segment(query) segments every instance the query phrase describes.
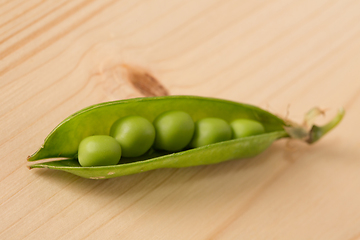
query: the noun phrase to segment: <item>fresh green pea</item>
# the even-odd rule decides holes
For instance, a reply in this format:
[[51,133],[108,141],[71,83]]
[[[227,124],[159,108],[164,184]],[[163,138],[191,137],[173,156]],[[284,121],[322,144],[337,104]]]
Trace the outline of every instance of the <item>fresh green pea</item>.
[[119,161],[121,157],[121,147],[119,143],[113,138],[109,136],[103,135],[94,135],[96,136],[91,136],[83,139],[80,143],[78,153],[78,158],[79,164],[83,167],[99,166],[116,165]]
[[265,132],[265,130],[262,124],[256,121],[248,119],[239,119],[232,121],[230,124],[231,127],[233,132],[233,138],[240,138],[255,135],[261,134]]
[[116,139],[120,143],[122,151],[122,156],[127,157],[137,157],[142,155],[150,149],[154,142],[155,136],[155,130],[153,124],[145,118],[138,116],[127,116],[116,121],[112,126],[110,131],[110,135]]
[[182,149],[189,144],[194,132],[194,122],[189,114],[185,112],[181,111],[169,111],[159,115],[154,121],[154,125],[156,132],[155,144],[155,148],[163,150],[172,151],[178,151]]
[[228,123],[222,119],[218,118],[205,118],[196,122],[195,127],[195,133],[193,138],[190,144],[191,147],[195,148],[215,143],[230,140],[232,134],[231,129]]
[[[264,151],[275,141],[281,138],[296,138],[311,144],[317,141],[340,123],[345,113],[342,108],[330,122],[323,126],[314,125],[309,129],[302,129],[301,126],[280,118],[255,106],[219,99],[194,96],[163,96],[161,97],[152,97],[128,99],[101,103],[85,108],[63,120],[46,138],[40,149],[27,158],[32,163],[29,168],[46,168],[64,171],[86,178],[99,179],[111,178],[143,172],[161,168],[179,168],[218,163],[233,159],[250,158]],[[245,137],[208,145],[204,147],[190,149],[170,154],[164,151],[150,151],[139,157],[126,159],[116,165],[96,167],[81,167],[76,157],[79,151],[80,159],[83,154],[79,146],[80,142],[86,137],[96,135],[107,135],[115,121],[126,116],[139,115],[145,116],[149,119],[154,119],[162,113],[170,110],[181,110],[189,114],[193,120],[197,121],[205,117],[215,116],[221,118],[227,122],[231,122],[235,119],[254,119],[264,126],[267,132],[250,137]],[[44,162],[33,162],[39,160],[51,158],[55,160]],[[93,158],[92,154],[87,153],[89,158]],[[106,148],[111,144],[104,144]]]

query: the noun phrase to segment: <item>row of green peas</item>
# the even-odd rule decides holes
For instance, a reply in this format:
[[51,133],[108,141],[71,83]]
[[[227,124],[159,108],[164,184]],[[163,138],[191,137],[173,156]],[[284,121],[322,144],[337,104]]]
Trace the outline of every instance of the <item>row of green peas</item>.
[[243,137],[261,134],[265,132],[263,125],[256,121],[248,119],[236,119],[229,124],[224,119],[211,117],[201,119],[194,123],[190,115],[183,111],[168,111],[157,116],[153,123],[141,116],[128,116],[118,119],[112,126],[110,130],[110,136],[106,135],[96,135],[85,138],[80,142],[78,153],[79,164],[84,167],[115,165],[119,163],[121,157],[137,157],[143,155],[151,148],[173,152],[181,151],[185,148],[196,148],[215,143]]

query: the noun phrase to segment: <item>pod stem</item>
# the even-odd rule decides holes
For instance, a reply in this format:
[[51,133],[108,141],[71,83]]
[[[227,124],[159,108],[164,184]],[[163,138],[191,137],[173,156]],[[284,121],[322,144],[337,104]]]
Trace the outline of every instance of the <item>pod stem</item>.
[[289,126],[285,126],[284,128],[291,138],[299,139],[310,144],[311,144],[317,141],[330,131],[340,123],[345,114],[345,110],[343,108],[339,109],[337,115],[329,122],[323,126],[319,126],[312,124],[315,118],[320,115],[324,115],[324,112],[318,108],[312,108],[305,116],[304,123],[301,125],[288,121]]
[[309,137],[306,141],[310,144],[315,142],[318,140],[327,133],[340,123],[345,113],[345,111],[342,107],[338,112],[336,116],[329,122],[326,124],[322,126],[313,125],[309,133]]

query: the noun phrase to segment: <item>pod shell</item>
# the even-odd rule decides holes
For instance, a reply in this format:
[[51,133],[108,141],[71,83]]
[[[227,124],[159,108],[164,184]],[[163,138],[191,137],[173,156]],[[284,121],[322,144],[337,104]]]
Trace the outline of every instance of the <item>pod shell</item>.
[[[159,97],[136,98],[102,103],[91,106],[77,112],[64,120],[47,136],[42,147],[27,159],[33,161],[51,158],[70,159],[61,161],[53,161],[46,163],[32,164],[30,168],[45,167],[67,171],[83,177],[92,178],[106,178],[136,173],[153,169],[167,167],[184,167],[216,163],[227,160],[253,156],[263,151],[274,141],[279,138],[288,136],[283,129],[285,125],[284,121],[276,116],[255,106],[220,99],[194,96],[165,96]],[[115,166],[81,168],[78,164],[76,159],[79,142],[86,137],[94,135],[108,135],[112,124],[118,119],[130,115],[137,115],[147,118],[151,123],[159,114],[172,110],[184,111],[190,114],[194,121],[209,117],[221,118],[228,122],[241,118],[251,119],[262,123],[265,129],[265,134],[233,140],[171,154],[153,153],[140,157],[140,160],[132,160],[124,158],[122,163]]]

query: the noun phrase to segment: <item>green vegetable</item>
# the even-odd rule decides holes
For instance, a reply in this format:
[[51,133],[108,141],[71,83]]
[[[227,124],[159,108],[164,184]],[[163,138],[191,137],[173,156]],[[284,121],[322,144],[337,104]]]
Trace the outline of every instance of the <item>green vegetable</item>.
[[[280,138],[297,138],[309,143],[315,142],[339,123],[344,115],[344,111],[340,110],[337,116],[325,126],[301,126],[284,120],[266,111],[254,106],[219,99],[191,96],[166,96],[162,97],[139,98],[102,103],[84,109],[70,116],[63,121],[49,134],[41,148],[27,159],[33,161],[49,158],[48,162],[32,163],[29,168],[47,168],[65,171],[87,178],[99,179],[115,177],[132,174],[159,168],[177,168],[216,163],[228,160],[252,157],[260,153],[270,146],[274,141]],[[79,144],[85,137],[96,135],[108,135],[112,124],[119,119],[131,115],[141,116],[152,122],[162,113],[173,110],[187,112],[195,122],[204,118],[220,118],[230,123],[237,119],[248,119],[256,121],[262,124],[265,132],[261,134],[220,142],[196,148],[183,150],[175,153],[170,153],[151,149],[142,156],[133,158],[122,157],[118,165],[106,166],[82,167],[79,163],[77,157]]]
[[195,129],[195,133],[193,138],[190,144],[191,147],[195,148],[215,143],[230,140],[232,135],[231,129],[228,123],[222,119],[218,118],[203,118],[196,122]]
[[237,119],[230,123],[233,133],[233,138],[240,138],[255,135],[261,134],[265,132],[265,130],[261,123],[258,122],[253,120],[245,119]]
[[182,149],[189,144],[191,140],[194,133],[194,122],[189,114],[183,111],[168,111],[159,115],[154,121],[154,125],[156,132],[155,143],[154,148],[169,151],[178,151]]
[[154,142],[155,136],[155,130],[152,124],[146,118],[138,116],[127,116],[116,121],[112,126],[110,130],[110,135],[118,141],[121,146],[122,152],[122,157],[137,157],[142,155],[150,149]]
[[109,136],[103,135],[97,135],[88,137],[82,140],[79,146],[78,155],[79,164],[83,167],[85,167],[115,165],[119,162],[121,155],[121,148],[119,143],[113,138]]

